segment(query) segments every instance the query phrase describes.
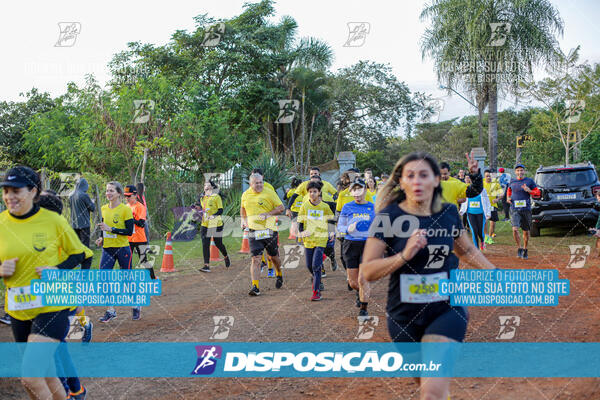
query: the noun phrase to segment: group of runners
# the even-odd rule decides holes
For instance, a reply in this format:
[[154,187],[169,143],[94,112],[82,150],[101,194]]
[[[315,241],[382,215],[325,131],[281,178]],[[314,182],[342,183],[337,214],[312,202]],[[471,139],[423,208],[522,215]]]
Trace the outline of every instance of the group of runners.
[[[520,164],[515,167],[516,177],[507,182],[505,190],[486,170],[482,175],[476,160],[467,154],[468,173],[453,179],[448,163],[439,163],[427,153],[415,152],[402,157],[388,176],[377,179],[367,170],[362,174],[354,168],[342,173],[337,187],[322,179],[319,168],[311,168],[309,180],[294,180],[284,202],[257,168],[249,176],[249,188],[242,194],[240,210],[241,227],[247,231],[251,258],[249,296],[260,296],[261,265],[264,259],[274,270],[276,289],[284,286],[278,239],[278,217],[287,214],[292,220],[291,233],[305,249],[305,261],[310,277],[312,302],[323,297],[323,259],[330,258],[332,270],[336,270],[335,240],[340,240],[341,259],[350,292],[354,290],[360,317],[367,316],[371,282],[390,276],[386,310],[390,337],[397,342],[460,342],[464,340],[469,316],[466,308],[451,306],[447,297],[414,287],[428,287],[442,279],[448,279],[450,270],[458,268],[460,262],[478,268],[497,268],[482,254],[487,238],[494,238],[494,226],[503,197],[510,205],[510,216],[519,257],[526,258],[531,218],[531,196],[538,192],[535,182],[524,175],[524,167]],[[90,268],[92,252],[89,248],[90,225],[73,221],[73,227],[51,207],[61,200],[54,194],[45,193],[49,200],[40,201],[42,193],[39,175],[27,167],[15,167],[7,172],[0,185],[7,210],[0,214],[0,274],[6,287],[5,306],[16,342],[60,342],[65,340],[69,327],[69,315],[85,316],[79,307],[43,306],[39,297],[30,296],[30,280],[39,279],[42,270],[48,268],[71,269],[77,267]],[[112,269],[117,261],[121,269],[132,268],[132,253],[138,253],[141,267],[147,268],[154,279],[152,265],[145,265],[148,247],[145,223],[147,212],[144,200],[134,185],[123,187],[115,181],[106,184],[106,204],[101,207],[102,221],[97,226],[103,234],[95,243],[103,248],[99,268]],[[223,205],[216,183],[208,181],[200,205],[202,217],[201,232],[204,256],[203,272],[209,272],[209,247],[212,240],[224,256],[225,266],[230,267],[230,260],[221,239]],[[72,385],[56,378],[22,378],[23,385],[31,398],[85,399],[85,388],[78,383]],[[450,378],[428,378],[419,380],[423,396],[444,399],[448,396]],[[95,205],[80,195],[71,205],[71,211],[89,216]],[[116,311],[110,307],[99,320],[106,323],[116,318]],[[465,215],[472,234],[466,233],[460,213]],[[140,319],[140,307],[133,307],[132,320]],[[488,236],[483,233],[486,219],[489,224]],[[54,363],[53,356],[37,362]],[[92,324],[90,320],[87,335],[90,341]],[[518,230],[523,229],[523,247]]]

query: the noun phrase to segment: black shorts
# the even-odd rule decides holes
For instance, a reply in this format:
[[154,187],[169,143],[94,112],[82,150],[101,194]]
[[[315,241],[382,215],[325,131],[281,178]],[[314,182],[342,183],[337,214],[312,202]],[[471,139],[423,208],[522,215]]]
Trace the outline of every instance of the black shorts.
[[36,334],[55,339],[62,342],[68,334],[69,326],[69,309],[65,309],[59,311],[44,313],[37,315],[34,319],[23,321],[11,317],[11,328],[16,342],[27,342],[29,334]]
[[516,209],[511,207],[510,211],[510,215],[511,223],[512,227],[520,227],[524,231],[530,231],[531,227],[532,214],[530,209]]
[[269,256],[279,256],[278,247],[278,232],[276,231],[269,230],[269,238],[259,239],[255,239],[255,230],[249,230],[248,238],[249,242],[250,251],[252,256],[258,256],[262,254],[265,249]]
[[423,313],[428,315],[422,315],[418,319],[409,319],[405,321],[397,321],[388,316],[388,328],[392,341],[397,342],[420,342],[425,334],[434,334],[444,336],[459,342],[463,342],[465,335],[469,317],[465,307],[450,307],[450,309],[441,313],[429,313],[425,310]]
[[491,212],[490,221],[495,222],[499,222],[498,213],[497,209],[493,208],[492,208]]
[[362,256],[364,248],[366,241],[360,241],[344,239],[342,243],[342,256],[346,264],[346,269],[358,269],[362,260]]

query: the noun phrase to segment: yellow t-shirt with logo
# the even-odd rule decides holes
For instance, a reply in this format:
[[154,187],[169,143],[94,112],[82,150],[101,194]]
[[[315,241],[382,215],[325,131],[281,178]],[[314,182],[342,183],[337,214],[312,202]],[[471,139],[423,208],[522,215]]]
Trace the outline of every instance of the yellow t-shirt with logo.
[[447,181],[440,180],[440,184],[442,189],[442,196],[443,202],[454,204],[460,209],[457,199],[462,198],[466,198],[466,190],[469,185],[453,177],[449,177]]
[[243,193],[241,201],[241,206],[245,209],[249,228],[253,230],[263,230],[267,229],[276,230],[276,216],[270,216],[265,220],[261,220],[258,216],[261,214],[269,212],[282,204],[281,200],[277,194],[273,191],[264,189],[259,193],[255,192],[251,187]]
[[[101,207],[101,213],[103,221],[109,226],[119,229],[126,229],[125,221],[133,219],[133,214],[131,208],[121,202],[117,207],[111,209],[108,203]],[[129,246],[128,236],[124,235],[116,234],[109,232],[103,231],[103,248],[113,248]]]
[[[294,212],[298,212],[299,211],[303,201],[303,199],[301,196],[297,196],[294,202],[290,208],[290,211]],[[292,197],[295,192],[296,188],[290,188],[287,193],[287,195],[288,199]]]
[[204,214],[201,226],[205,227],[210,228],[218,227],[223,225],[222,219],[220,215],[215,216],[213,219],[208,219],[207,217],[215,214],[218,210],[223,208],[222,200],[220,195],[216,194],[212,194],[211,196],[204,196],[202,199],[201,204]]
[[[336,207],[337,212],[341,212],[342,209],[344,205],[355,200],[353,196],[349,193],[349,188],[346,188],[339,193],[337,200]],[[373,198],[373,196],[367,189],[365,199],[367,202],[371,202],[374,203]]]
[[299,211],[298,216],[298,223],[304,223],[304,230],[310,232],[311,235],[303,238],[303,243],[305,248],[326,247],[329,235],[328,232],[328,225],[327,221],[333,217],[333,214],[329,206],[321,200],[318,205],[311,204],[310,200],[306,199]]
[[483,186],[486,191],[488,195],[489,200],[492,207],[499,208],[497,196],[503,196],[503,190],[501,186],[497,181],[493,180],[488,184],[484,179]]
[[66,259],[71,255],[85,253],[86,258],[92,257],[92,251],[81,243],[78,237],[65,218],[54,212],[41,208],[37,213],[27,219],[19,219],[12,216],[6,211],[0,213],[0,261],[17,258],[15,273],[11,277],[4,277],[4,283],[7,289],[5,296],[5,311],[14,318],[24,321],[34,319],[38,314],[62,310],[72,307],[66,306],[41,306],[41,296],[30,296],[30,280],[42,278],[35,271],[35,267],[46,266],[55,266]]

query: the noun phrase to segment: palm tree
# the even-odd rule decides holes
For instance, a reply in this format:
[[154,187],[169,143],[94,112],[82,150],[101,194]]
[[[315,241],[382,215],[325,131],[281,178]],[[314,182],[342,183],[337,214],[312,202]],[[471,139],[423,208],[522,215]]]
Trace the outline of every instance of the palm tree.
[[461,86],[474,94],[481,114],[487,99],[488,109],[488,154],[491,168],[497,168],[497,106],[498,92],[507,92],[518,97],[519,82],[532,76],[534,66],[541,62],[548,63],[554,59],[558,45],[555,35],[563,35],[563,23],[558,12],[548,0],[434,0],[422,10],[421,19],[432,21],[423,36],[421,46],[423,57],[431,57],[434,61],[439,82],[448,87]]

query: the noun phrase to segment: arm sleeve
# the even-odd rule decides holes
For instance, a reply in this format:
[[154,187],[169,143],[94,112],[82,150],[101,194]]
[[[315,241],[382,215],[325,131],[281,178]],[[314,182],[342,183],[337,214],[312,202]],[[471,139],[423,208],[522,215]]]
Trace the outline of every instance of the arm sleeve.
[[348,229],[349,221],[349,215],[343,211],[345,210],[343,208],[341,212],[340,211],[337,227],[338,231],[342,233],[347,233]]
[[459,214],[461,215],[465,214],[466,211],[467,213],[467,207],[468,201],[466,201],[462,203],[461,202]]
[[84,198],[86,200],[84,200],[86,204],[87,209],[91,212],[94,212],[96,208],[95,209],[95,205],[92,201],[89,195],[86,194]]
[[217,216],[222,215],[223,213],[223,208],[220,208],[212,215]]
[[138,226],[143,228],[145,225],[145,220],[143,219],[134,219],[134,224]]
[[512,196],[512,189],[509,187],[508,186],[507,192],[507,196],[510,196],[508,197]]
[[289,200],[286,206],[287,209],[290,209],[292,205],[293,205],[295,201],[299,194],[295,193],[289,198]]
[[471,179],[472,183],[471,185],[466,188],[466,196],[469,197],[475,197],[480,194],[483,189],[483,180],[481,175],[479,171],[475,174],[471,174],[469,175]]
[[85,252],[82,252],[82,253],[70,255],[67,259],[60,263],[56,266],[58,269],[72,269],[81,264],[86,258]]
[[112,233],[123,235],[130,236],[133,234],[134,228],[134,222],[133,218],[132,218],[125,221],[125,227],[124,229],[112,228]]
[[490,204],[489,198],[486,192],[484,194],[483,191],[481,197],[482,201],[482,205],[484,214],[487,220],[488,219],[489,219],[491,215],[491,202]]
[[530,195],[532,196],[536,196],[540,197],[541,196],[541,192],[539,188],[538,187],[534,187],[536,188],[532,189]]

